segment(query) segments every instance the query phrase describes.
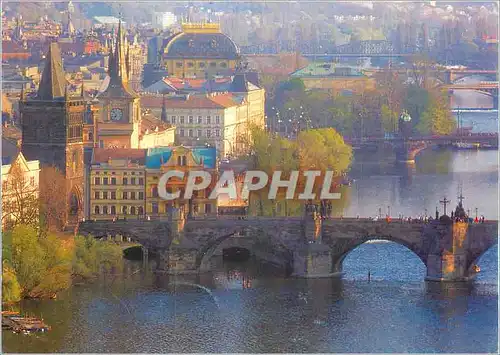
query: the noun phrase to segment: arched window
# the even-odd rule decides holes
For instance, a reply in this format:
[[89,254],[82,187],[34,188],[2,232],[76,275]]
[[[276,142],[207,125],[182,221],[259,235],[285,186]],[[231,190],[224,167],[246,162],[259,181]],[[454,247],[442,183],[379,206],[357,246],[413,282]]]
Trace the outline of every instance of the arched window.
[[95,214],[100,214],[100,210],[99,206],[95,206],[95,212],[94,210]]
[[115,206],[111,206],[111,213],[112,215],[116,215],[116,207]]
[[178,166],[182,165],[182,161],[181,156],[178,156],[177,160],[177,164]]
[[103,206],[103,214],[107,215],[108,213],[108,206]]
[[127,206],[123,206],[122,208],[122,212],[125,216],[127,213]]
[[187,165],[187,160],[186,156],[182,156],[182,164],[180,165],[185,166]]
[[143,215],[144,214],[144,210],[142,206],[138,207],[138,213],[139,215]]
[[88,134],[88,140],[93,141],[93,134],[94,133],[90,132]]
[[133,205],[130,210],[130,214],[133,215],[137,214],[136,213],[136,209]]

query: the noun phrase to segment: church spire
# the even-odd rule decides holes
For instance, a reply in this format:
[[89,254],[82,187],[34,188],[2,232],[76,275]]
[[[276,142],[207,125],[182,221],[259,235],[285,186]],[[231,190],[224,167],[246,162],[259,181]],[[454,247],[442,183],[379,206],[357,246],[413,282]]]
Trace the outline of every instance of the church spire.
[[65,96],[66,81],[62,63],[62,60],[58,44],[54,42],[49,45],[49,49],[46,57],[45,66],[42,75],[37,95],[37,98],[41,100],[54,100]]

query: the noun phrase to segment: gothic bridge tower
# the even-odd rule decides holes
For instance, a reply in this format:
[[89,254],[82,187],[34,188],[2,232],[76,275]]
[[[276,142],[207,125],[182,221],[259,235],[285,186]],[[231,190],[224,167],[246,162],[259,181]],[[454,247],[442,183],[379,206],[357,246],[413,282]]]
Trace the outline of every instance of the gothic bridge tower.
[[[26,99],[22,93],[20,103],[20,107],[22,127],[22,152],[28,160],[39,160],[42,167],[55,167],[63,174],[66,181],[65,191],[67,204],[65,222],[75,222],[82,216],[83,208],[84,165],[83,158],[83,128],[85,108],[85,102],[83,97],[69,95],[59,47],[57,43],[51,43],[48,52],[38,91],[35,97]],[[41,190],[49,182],[40,181]]]

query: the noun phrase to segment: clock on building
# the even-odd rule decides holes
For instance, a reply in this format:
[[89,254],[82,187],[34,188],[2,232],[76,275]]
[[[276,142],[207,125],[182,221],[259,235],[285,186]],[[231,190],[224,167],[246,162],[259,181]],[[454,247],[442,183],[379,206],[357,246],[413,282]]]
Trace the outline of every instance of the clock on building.
[[112,121],[120,121],[122,119],[123,115],[123,113],[121,109],[115,108],[113,109],[112,109],[110,113],[110,117]]

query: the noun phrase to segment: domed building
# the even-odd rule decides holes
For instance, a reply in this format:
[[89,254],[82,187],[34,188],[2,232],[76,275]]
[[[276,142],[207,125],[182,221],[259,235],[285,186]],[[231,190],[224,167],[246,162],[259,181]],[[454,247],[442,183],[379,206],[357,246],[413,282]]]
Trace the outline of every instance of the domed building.
[[240,54],[239,49],[232,39],[221,32],[219,23],[184,23],[182,26],[182,32],[177,33],[167,38],[161,51],[162,65],[167,71],[170,76],[182,78],[208,78],[214,75],[226,75],[233,73],[239,62],[240,58]]

